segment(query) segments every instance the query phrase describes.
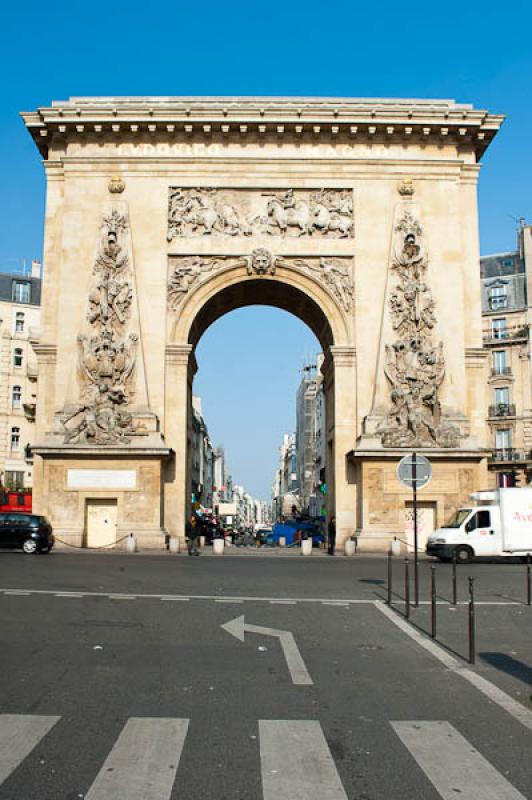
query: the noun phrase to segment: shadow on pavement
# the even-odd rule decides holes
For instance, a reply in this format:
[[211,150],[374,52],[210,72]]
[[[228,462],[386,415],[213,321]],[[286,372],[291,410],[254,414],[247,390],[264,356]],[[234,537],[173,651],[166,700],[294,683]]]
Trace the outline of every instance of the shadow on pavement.
[[523,682],[529,687],[532,685],[532,668],[526,664],[504,653],[490,652],[481,652],[478,656],[491,666]]

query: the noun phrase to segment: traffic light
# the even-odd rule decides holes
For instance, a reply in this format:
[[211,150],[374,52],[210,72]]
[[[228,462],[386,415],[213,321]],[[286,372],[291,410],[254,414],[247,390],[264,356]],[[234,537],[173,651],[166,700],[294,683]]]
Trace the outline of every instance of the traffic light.
[[515,487],[519,487],[521,484],[522,478],[522,474],[513,468],[510,474],[512,481],[512,486]]

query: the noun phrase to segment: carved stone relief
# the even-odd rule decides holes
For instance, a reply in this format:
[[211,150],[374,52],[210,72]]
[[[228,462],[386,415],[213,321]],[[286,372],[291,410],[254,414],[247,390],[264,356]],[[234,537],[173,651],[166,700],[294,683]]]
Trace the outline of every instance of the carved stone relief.
[[78,335],[78,370],[80,385],[80,398],[78,404],[62,420],[65,443],[91,443],[101,445],[121,443],[128,444],[131,435],[136,433],[133,417],[126,408],[134,393],[132,382],[137,357],[138,335],[128,329],[133,298],[133,286],[130,260],[124,246],[130,231],[125,217],[115,209],[102,218],[100,242],[92,273],[93,281],[88,293],[87,316],[90,333]]
[[170,187],[168,210],[168,241],[179,237],[202,236],[290,236],[299,237],[312,235],[337,238],[353,237],[353,199],[351,190],[337,189],[321,189],[313,191],[294,189],[262,191],[252,190]]
[[442,342],[436,345],[431,338],[432,330],[436,322],[434,301],[426,280],[428,260],[424,244],[423,229],[411,211],[406,210],[395,228],[391,268],[396,282],[389,299],[392,327],[398,338],[392,344],[386,345],[384,370],[391,387],[391,407],[387,418],[380,429],[384,446],[404,446],[415,447],[430,446],[457,447],[461,434],[457,428],[442,419],[439,392],[445,376],[445,361]]
[[274,275],[278,267],[292,268],[305,272],[322,283],[335,297],[345,311],[350,312],[353,306],[354,294],[354,284],[352,276],[352,259],[348,257],[331,258],[327,257],[290,258],[275,256],[265,248],[257,248],[248,256],[174,257],[170,259],[170,274],[168,284],[168,308],[175,312],[189,291],[202,283],[215,272],[223,268],[232,267],[243,267],[249,275]]

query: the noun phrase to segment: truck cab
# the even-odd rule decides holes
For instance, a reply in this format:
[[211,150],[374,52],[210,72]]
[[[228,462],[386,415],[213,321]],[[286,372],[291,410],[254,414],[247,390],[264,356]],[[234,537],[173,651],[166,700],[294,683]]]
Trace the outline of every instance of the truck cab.
[[500,514],[499,505],[479,505],[459,508],[445,526],[436,530],[427,541],[426,551],[428,555],[437,557],[442,561],[450,561],[456,553],[457,561],[464,563],[477,556],[496,556],[502,554]]

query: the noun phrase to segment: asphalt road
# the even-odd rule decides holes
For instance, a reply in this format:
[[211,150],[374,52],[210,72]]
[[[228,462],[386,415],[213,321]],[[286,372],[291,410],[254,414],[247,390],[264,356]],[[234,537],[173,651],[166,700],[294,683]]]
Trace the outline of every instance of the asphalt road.
[[[383,559],[130,556],[56,553],[32,557],[3,552],[0,561],[0,800],[330,800],[434,800],[456,796],[466,800],[532,800],[532,721],[529,680],[532,663],[530,641],[532,610],[522,604],[525,571],[520,564],[481,564],[461,568],[476,577],[479,599],[495,604],[478,609],[478,665],[465,675],[465,609],[444,603],[449,572],[446,564],[438,568],[441,603],[437,611],[444,654],[454,653],[458,669],[445,664],[399,626],[401,605],[398,562],[394,620],[383,612],[386,564]],[[221,626],[243,615],[246,624],[291,632],[313,684],[294,684],[280,638],[247,632],[242,643]],[[478,675],[511,701],[508,710],[474,683]],[[429,609],[425,605],[414,611],[412,630],[427,628]],[[428,599],[429,563],[422,563],[422,599]]]

